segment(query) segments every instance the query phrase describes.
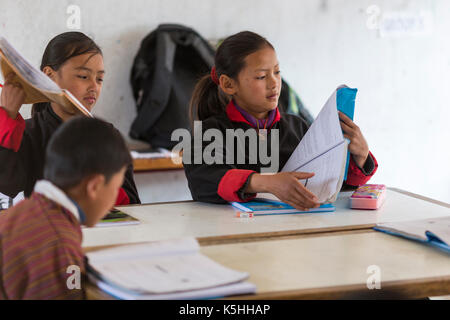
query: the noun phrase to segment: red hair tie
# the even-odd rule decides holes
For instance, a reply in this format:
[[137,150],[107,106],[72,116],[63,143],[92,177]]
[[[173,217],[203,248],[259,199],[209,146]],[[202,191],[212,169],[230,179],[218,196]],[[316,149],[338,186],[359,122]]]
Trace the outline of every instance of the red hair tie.
[[211,70],[211,74],[210,75],[213,82],[217,85],[219,85],[219,80],[217,76],[216,69],[216,68],[214,65]]

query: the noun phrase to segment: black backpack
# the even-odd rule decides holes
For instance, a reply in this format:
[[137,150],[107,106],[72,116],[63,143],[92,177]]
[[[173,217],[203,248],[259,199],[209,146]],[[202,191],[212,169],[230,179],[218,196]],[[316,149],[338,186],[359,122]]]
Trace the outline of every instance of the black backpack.
[[160,24],[157,29],[144,38],[133,64],[130,79],[138,113],[130,129],[130,137],[150,143],[153,148],[160,147],[170,149],[179,142],[171,140],[171,133],[178,128],[190,128],[189,111],[189,103],[195,84],[205,73],[209,72],[214,62],[214,50],[205,39],[192,29],[184,26],[173,24]]
[[[130,131],[130,137],[150,143],[153,148],[163,148],[170,149],[179,142],[171,140],[171,133],[178,128],[190,129],[189,110],[189,102],[196,83],[204,74],[208,73],[213,65],[215,50],[193,29],[181,25],[171,24],[160,24],[158,28],[144,38],[133,63],[130,80],[137,108],[137,116],[133,122]],[[304,107],[294,90],[283,80],[280,96],[280,111],[296,114],[303,118],[309,126],[314,120]]]

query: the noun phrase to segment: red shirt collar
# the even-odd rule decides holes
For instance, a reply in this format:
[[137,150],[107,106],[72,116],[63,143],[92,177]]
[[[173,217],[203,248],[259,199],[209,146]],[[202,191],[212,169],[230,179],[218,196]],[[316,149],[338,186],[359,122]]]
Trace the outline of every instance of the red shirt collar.
[[[243,122],[251,126],[252,126],[243,116],[237,109],[232,99],[227,106],[226,109],[226,113],[229,119],[234,122]],[[276,111],[276,115],[272,124],[270,128],[277,122],[280,121],[281,117],[278,107],[277,107]]]

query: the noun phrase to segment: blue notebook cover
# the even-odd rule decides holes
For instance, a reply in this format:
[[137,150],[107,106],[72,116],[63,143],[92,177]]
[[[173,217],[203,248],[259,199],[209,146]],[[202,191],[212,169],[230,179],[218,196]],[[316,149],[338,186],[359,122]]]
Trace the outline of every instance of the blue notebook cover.
[[334,212],[336,209],[334,205],[330,204],[324,204],[317,208],[313,208],[307,211],[301,211],[287,204],[282,202],[269,199],[256,198],[255,200],[248,202],[231,202],[232,206],[244,212],[252,212],[254,216],[259,215],[267,215],[290,214],[312,213],[323,212]]
[[[357,89],[345,87],[337,90],[336,101],[338,111],[340,111],[346,115],[352,120],[354,119],[355,101],[356,97]],[[350,158],[350,153],[348,152],[347,156],[345,172],[344,181],[347,179],[347,175]]]
[[444,242],[436,236],[436,235],[429,231],[426,231],[425,234],[428,240],[424,240],[420,238],[412,236],[410,236],[401,232],[397,232],[393,230],[389,229],[385,229],[382,227],[374,227],[373,229],[377,231],[379,231],[388,234],[401,237],[406,239],[415,241],[428,245],[438,248],[448,253],[450,253],[450,245]]

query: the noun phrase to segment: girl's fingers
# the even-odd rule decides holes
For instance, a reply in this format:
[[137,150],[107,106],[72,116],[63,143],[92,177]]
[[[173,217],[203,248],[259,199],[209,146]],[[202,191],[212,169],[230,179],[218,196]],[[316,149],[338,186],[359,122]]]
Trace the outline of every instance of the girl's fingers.
[[293,172],[291,173],[295,176],[294,177],[300,180],[301,179],[306,179],[310,178],[314,176],[314,173],[300,172]]
[[349,126],[353,128],[354,127],[356,126],[352,120],[347,116],[344,113],[340,112],[339,113],[339,117],[341,121],[342,122],[343,122]]
[[341,127],[344,132],[347,133],[353,133],[354,129],[355,128],[350,127],[350,126],[343,122],[340,122]]
[[286,201],[284,202],[291,206],[297,209],[298,210],[303,211],[307,211],[307,208],[306,208],[299,203],[295,201]]
[[351,136],[347,134],[343,134],[344,138],[346,138],[350,140],[352,140],[352,137]]
[[14,79],[15,75],[16,74],[12,72],[10,73],[9,74],[5,76],[5,80],[6,82],[11,80]]
[[296,199],[301,202],[303,206],[311,208],[314,207],[318,206],[318,198],[312,193],[301,185],[296,188],[295,189],[296,195]]
[[305,187],[300,183],[299,182],[295,189],[296,191],[302,195],[306,199],[317,202],[318,200],[317,196]]
[[294,203],[297,207],[300,207],[305,209],[309,207],[311,207],[312,206],[308,204],[308,201],[305,196],[301,195],[302,194],[297,191],[298,190],[292,189],[291,190],[289,193],[287,198],[288,198],[290,202]]

